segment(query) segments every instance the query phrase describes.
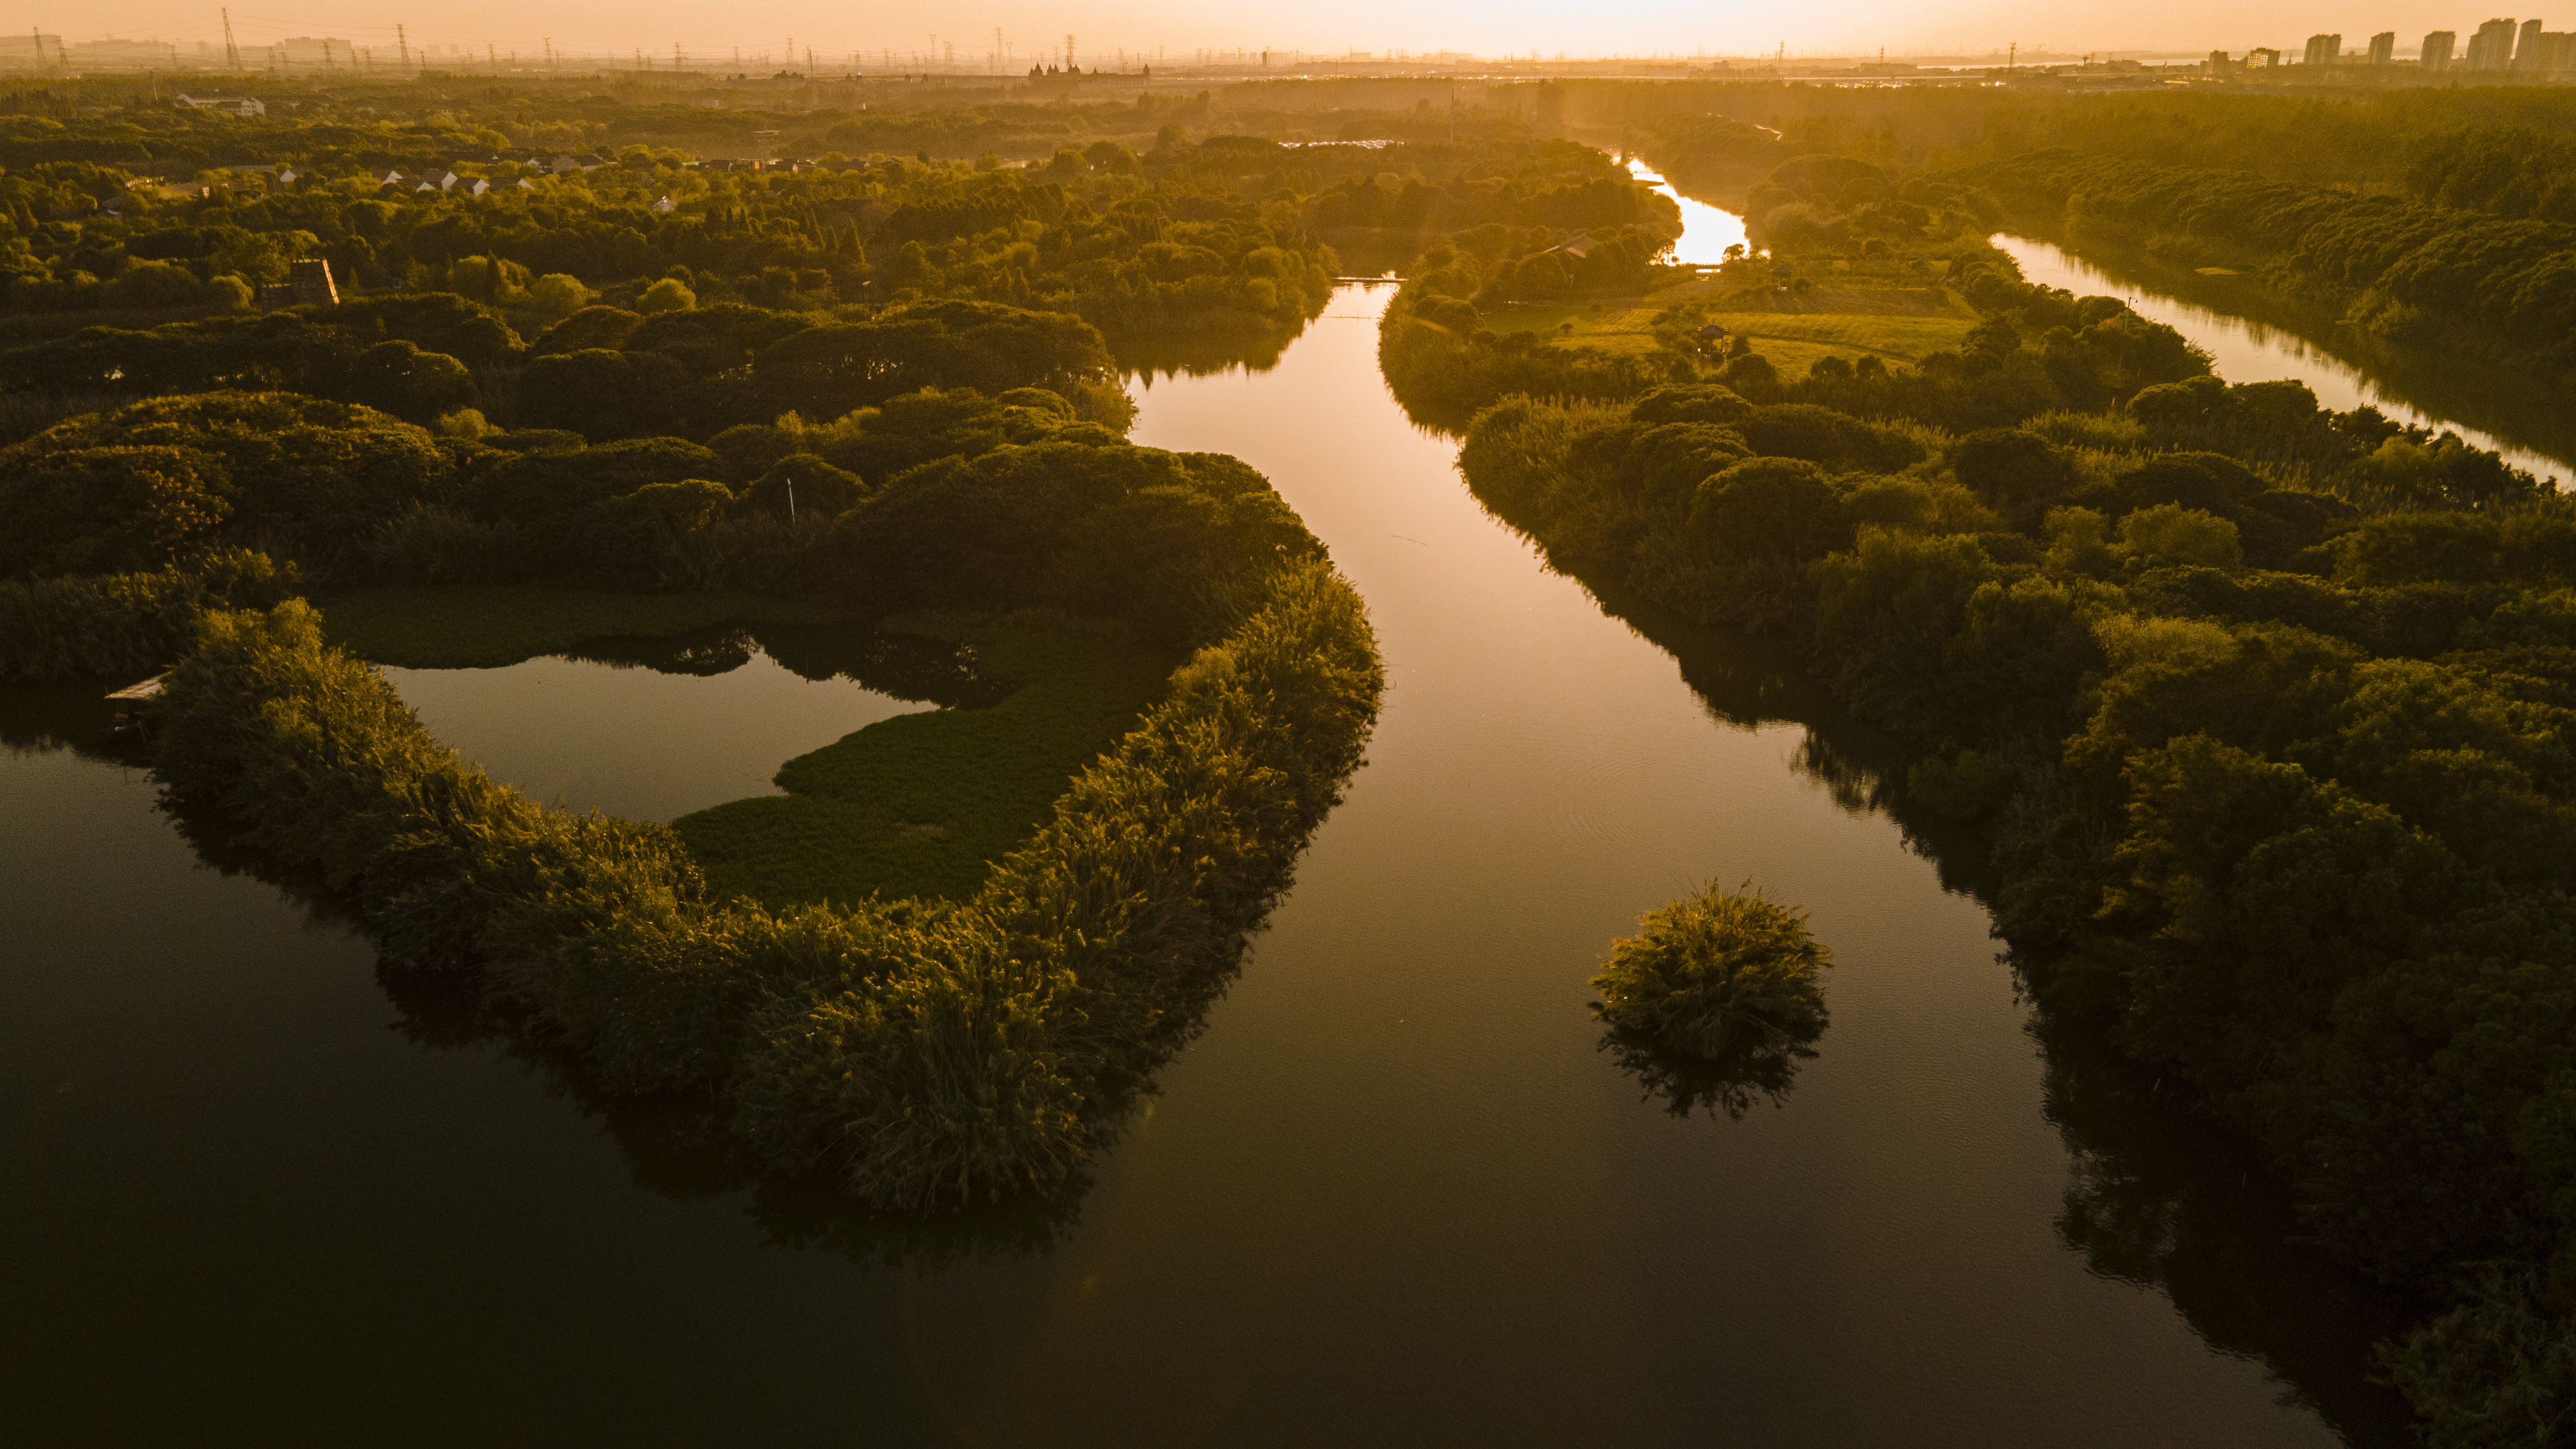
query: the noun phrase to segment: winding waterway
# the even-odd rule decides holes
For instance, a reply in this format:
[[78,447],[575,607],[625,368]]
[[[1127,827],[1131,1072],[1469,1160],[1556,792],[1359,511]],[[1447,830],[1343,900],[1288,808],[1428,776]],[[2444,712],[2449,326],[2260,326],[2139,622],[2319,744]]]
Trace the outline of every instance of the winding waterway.
[[[2309,386],[2324,407],[2341,411],[2369,405],[2402,422],[2455,431],[2474,446],[2498,451],[2510,465],[2563,481],[2576,475],[2576,441],[2560,401],[2540,393],[2529,378],[2507,378],[2487,364],[2461,361],[2447,367],[2416,363],[2404,385],[2305,338],[2297,331],[2212,304],[2219,295],[2249,307],[2260,299],[2252,278],[2169,277],[2164,280],[2206,295],[2202,301],[2187,298],[2147,277],[2159,268],[2149,259],[2081,256],[2058,242],[1999,231],[1989,241],[2014,258],[2026,280],[2083,295],[2117,296],[2147,319],[2172,327],[2210,356],[2215,373],[2231,383],[2294,379]],[[1637,157],[1625,161],[1629,172],[1678,204],[1686,230],[1670,254],[1676,262],[1711,266],[1721,261],[1726,246],[1747,241],[1742,217],[1680,192]],[[2430,400],[2438,396],[2458,405],[2446,408]]]
[[[895,1236],[743,1170],[681,1104],[603,1102],[448,992],[378,983],[366,944],[294,882],[265,882],[202,827],[175,830],[143,774],[89,746],[97,701],[85,691],[15,691],[0,716],[0,1403],[32,1439],[1061,1445],[2293,1445],[2400,1442],[2402,1417],[2367,1377],[2366,1343],[2388,1322],[2365,1295],[2288,1245],[2258,1177],[2077,1049],[2040,1041],[1959,865],[1867,803],[1877,742],[1806,697],[1784,666],[1740,641],[1614,614],[1479,506],[1454,473],[1455,442],[1409,424],[1376,375],[1374,320],[1387,291],[1354,286],[1272,366],[1140,385],[1139,443],[1237,453],[1270,476],[1368,598],[1392,680],[1370,756],[1242,971],[1068,1220],[1007,1233]],[[1804,907],[1835,952],[1829,1028],[1787,1094],[1736,1119],[1669,1115],[1601,1045],[1584,980],[1639,914],[1706,880],[1751,880]],[[584,768],[651,766],[605,738]],[[617,708],[653,718],[653,675]]]
[[[2561,441],[2548,451],[2523,446],[2445,410],[2417,404],[2388,381],[2285,328],[2178,296],[2142,281],[2124,278],[2050,240],[1998,232],[1990,241],[2014,257],[2027,280],[2084,295],[2118,296],[2146,318],[2173,327],[2210,355],[2217,375],[2232,383],[2288,379],[2306,383],[2327,409],[2346,410],[2369,405],[2400,421],[2456,431],[2470,444],[2500,452],[2508,463],[2543,478],[2568,479],[2576,452]],[[2510,386],[2489,387],[2478,401],[2490,412],[2509,407]],[[2567,425],[2561,416],[2519,430],[2542,436],[2562,433]],[[2201,279],[2202,288],[2252,289],[2251,279]],[[2495,370],[2482,364],[2462,363],[2456,371],[2473,374]],[[2548,407],[2535,398],[2527,408]]]

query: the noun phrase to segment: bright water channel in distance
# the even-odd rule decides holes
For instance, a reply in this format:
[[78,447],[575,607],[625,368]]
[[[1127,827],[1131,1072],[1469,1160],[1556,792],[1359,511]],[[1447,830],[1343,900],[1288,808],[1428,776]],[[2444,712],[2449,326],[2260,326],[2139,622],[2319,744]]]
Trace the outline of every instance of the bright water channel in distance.
[[[1976,901],[1950,890],[1894,823],[1827,787],[1800,726],[1728,724],[1701,694],[1732,656],[1649,642],[1481,509],[1454,473],[1455,442],[1412,427],[1377,376],[1374,321],[1388,290],[1350,287],[1271,370],[1163,380],[1141,390],[1140,443],[1238,453],[1270,476],[1368,598],[1391,668],[1387,710],[1364,767],[1245,966],[1054,1242],[950,1259],[865,1250],[792,1192],[742,1169],[672,1107],[603,1101],[436,990],[376,979],[370,950],[340,919],[175,831],[140,772],[63,747],[96,729],[95,691],[0,697],[0,1405],[32,1440],[1087,1445],[2308,1445],[2400,1438],[2387,1396],[2364,1385],[2366,1328],[2329,1277],[2267,1276],[2276,1245],[2194,1258],[2209,1218],[2150,1219],[2138,1239],[2219,1273],[2114,1276],[2065,1241],[2069,1191],[2134,1168],[2073,1153],[2051,1120],[2048,1070]],[[1829,1028],[1785,1099],[1736,1121],[1666,1116],[1597,1044],[1585,979],[1639,914],[1708,879],[1753,881],[1804,907],[1835,952]],[[809,742],[724,737],[713,721],[627,704],[634,716],[765,772]],[[695,801],[618,800],[648,816]]]
[[[2210,355],[2215,373],[2229,383],[2295,379],[2308,385],[2325,408],[2347,411],[2367,404],[2402,422],[2455,431],[2474,446],[2499,451],[2508,463],[2543,478],[2576,476],[2567,460],[2507,442],[2487,431],[2398,398],[2363,370],[2288,331],[2119,278],[2051,241],[2000,232],[1988,239],[2016,260],[2026,280],[2084,295],[2117,296],[2147,319],[2170,326]],[[1718,265],[1728,245],[1748,242],[1742,217],[1682,194],[1638,158],[1626,162],[1630,173],[1678,203],[1686,230],[1673,249],[1672,260],[1695,265]]]
[[2119,279],[2053,242],[1998,232],[1990,241],[2016,258],[2026,280],[2086,295],[2118,296],[2146,318],[2173,327],[2211,356],[2215,373],[2230,384],[2285,379],[2306,383],[2325,408],[2342,411],[2370,405],[2398,421],[2457,431],[2468,444],[2500,452],[2508,464],[2563,483],[2576,471],[2559,458],[2507,443],[2492,434],[2396,398],[2360,368],[2336,358],[2293,333]]

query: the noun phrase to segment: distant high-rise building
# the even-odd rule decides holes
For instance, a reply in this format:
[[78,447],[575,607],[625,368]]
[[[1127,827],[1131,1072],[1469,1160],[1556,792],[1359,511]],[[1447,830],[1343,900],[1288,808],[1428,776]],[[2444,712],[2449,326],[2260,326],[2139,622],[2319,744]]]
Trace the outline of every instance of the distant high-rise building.
[[2394,32],[2381,32],[2371,38],[2368,48],[2368,63],[2374,66],[2384,66],[2392,63],[2396,37]]
[[2516,70],[2555,75],[2576,71],[2576,32],[2542,32],[2535,36],[2526,36],[2515,58]]
[[2206,73],[2214,77],[2231,73],[2235,68],[2225,50],[2214,50],[2209,53],[2206,65]]
[[2304,64],[2330,66],[2336,64],[2339,56],[2342,38],[2339,34],[2319,34],[2311,36],[2307,42],[2304,57]]
[[2276,68],[2281,64],[2280,51],[2274,48],[2265,47],[2249,50],[2243,63],[2246,69],[2267,68]]
[[2515,20],[2508,19],[2491,19],[2482,24],[2472,36],[2466,58],[2466,68],[2472,71],[2490,71],[2507,69],[2510,63],[2515,34]]
[[2427,34],[2422,42],[2419,61],[2420,66],[2426,73],[2439,73],[2448,69],[2456,40],[2455,31],[2435,31]]
[[2538,69],[2541,57],[2537,54],[2543,23],[2539,18],[2525,21],[2521,28],[2518,44],[2513,52],[2512,63],[2514,69]]

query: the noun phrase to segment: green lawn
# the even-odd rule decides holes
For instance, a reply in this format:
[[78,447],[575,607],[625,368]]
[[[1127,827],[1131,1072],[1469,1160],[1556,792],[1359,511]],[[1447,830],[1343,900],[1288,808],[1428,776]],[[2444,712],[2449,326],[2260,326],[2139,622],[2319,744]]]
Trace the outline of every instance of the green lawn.
[[591,640],[615,637],[661,638],[727,623],[832,623],[853,619],[848,612],[826,606],[745,593],[621,594],[539,586],[451,586],[368,589],[320,601],[330,639],[371,662],[406,667],[495,667],[569,650]]
[[[1941,290],[1915,286],[1874,288],[1831,286],[1798,296],[1790,305],[1818,310],[1779,311],[1767,292],[1733,289],[1728,309],[1709,312],[1706,320],[1750,338],[1784,378],[1801,377],[1813,361],[1827,355],[1876,355],[1889,362],[1912,362],[1932,352],[1957,348],[1976,321],[1973,312]],[[1552,333],[1562,344],[1616,352],[1654,352],[1653,317],[1674,303],[1716,296],[1718,282],[1683,283],[1643,298],[1509,308],[1488,316],[1485,324],[1494,331]]]
[[967,898],[979,887],[992,862],[1020,844],[1047,816],[1071,779],[1126,732],[1159,697],[1180,657],[1108,626],[1033,616],[899,619],[902,629],[963,641],[975,648],[980,672],[1019,682],[1022,687],[991,708],[942,710],[887,719],[785,764],[775,778],[787,794],[728,802],[673,822],[719,889],[742,892],[773,907],[883,895]]

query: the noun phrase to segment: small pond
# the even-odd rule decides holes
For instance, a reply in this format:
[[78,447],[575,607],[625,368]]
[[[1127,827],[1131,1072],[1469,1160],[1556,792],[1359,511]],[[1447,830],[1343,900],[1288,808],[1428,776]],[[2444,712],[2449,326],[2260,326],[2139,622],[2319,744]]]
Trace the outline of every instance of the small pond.
[[[817,662],[780,640],[829,644],[834,631],[812,625],[803,631],[720,629],[664,640],[606,640],[576,653],[481,669],[386,669],[386,675],[436,736],[494,776],[546,802],[638,820],[662,821],[745,796],[780,793],[770,778],[782,763],[885,718],[938,707],[932,699],[864,684],[844,660]],[[762,644],[764,636],[802,667],[793,669]],[[938,688],[935,682],[895,682],[894,689]]]

